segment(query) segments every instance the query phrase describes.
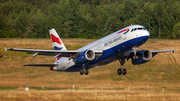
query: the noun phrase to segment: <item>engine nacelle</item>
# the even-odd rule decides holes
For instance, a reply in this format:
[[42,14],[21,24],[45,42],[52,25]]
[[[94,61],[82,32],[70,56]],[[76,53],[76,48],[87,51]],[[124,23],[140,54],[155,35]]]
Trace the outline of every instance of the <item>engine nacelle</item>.
[[132,64],[137,65],[145,63],[149,61],[149,59],[150,61],[152,57],[152,53],[150,51],[146,50],[140,50],[142,51],[137,51],[136,53],[136,57],[134,60],[132,57]]
[[77,64],[83,64],[88,62],[94,59],[95,59],[95,53],[91,50],[87,50],[79,54],[76,58],[75,60],[74,58],[74,62]]

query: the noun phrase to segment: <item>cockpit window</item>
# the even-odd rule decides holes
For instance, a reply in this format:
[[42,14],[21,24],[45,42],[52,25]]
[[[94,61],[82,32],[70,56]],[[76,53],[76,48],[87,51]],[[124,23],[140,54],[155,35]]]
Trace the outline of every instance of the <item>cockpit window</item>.
[[134,28],[130,31],[132,32],[138,30],[147,30],[145,28],[141,27],[139,28]]
[[136,28],[139,30],[143,30],[143,28]]

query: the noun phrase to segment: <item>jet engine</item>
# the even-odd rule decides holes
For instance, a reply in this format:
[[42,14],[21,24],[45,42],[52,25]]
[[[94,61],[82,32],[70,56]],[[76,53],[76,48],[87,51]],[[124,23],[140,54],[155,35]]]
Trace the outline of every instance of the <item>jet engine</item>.
[[95,53],[91,50],[87,50],[83,52],[78,55],[74,60],[75,63],[78,64],[83,64],[88,62],[94,59],[95,59]]
[[142,51],[137,51],[136,54],[135,58],[132,58],[132,64],[137,65],[145,63],[149,61],[149,59],[150,61],[152,57],[152,53],[148,50],[140,50]]

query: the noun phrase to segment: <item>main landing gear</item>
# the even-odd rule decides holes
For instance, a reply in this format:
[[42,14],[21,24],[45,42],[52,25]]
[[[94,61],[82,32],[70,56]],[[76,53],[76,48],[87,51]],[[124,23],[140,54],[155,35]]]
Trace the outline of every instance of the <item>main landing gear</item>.
[[121,65],[121,68],[117,70],[117,74],[119,75],[124,74],[122,75],[126,75],[127,72],[126,69],[123,69],[123,66],[125,62],[125,59],[123,59],[119,60],[119,61]]
[[133,50],[134,54],[133,59],[138,59],[138,56],[136,55],[137,49],[137,47],[133,47]]
[[82,74],[88,75],[89,72],[88,69],[85,68],[85,64],[83,64],[81,69],[80,70],[80,75],[84,75]]

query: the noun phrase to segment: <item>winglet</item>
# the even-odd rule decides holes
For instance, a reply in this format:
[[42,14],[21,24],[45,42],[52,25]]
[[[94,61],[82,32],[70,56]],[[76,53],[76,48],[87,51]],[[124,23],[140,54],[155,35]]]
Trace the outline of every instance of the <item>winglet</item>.
[[6,53],[7,50],[8,49],[4,47]]
[[172,49],[172,53],[174,53],[175,49]]

